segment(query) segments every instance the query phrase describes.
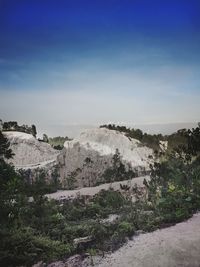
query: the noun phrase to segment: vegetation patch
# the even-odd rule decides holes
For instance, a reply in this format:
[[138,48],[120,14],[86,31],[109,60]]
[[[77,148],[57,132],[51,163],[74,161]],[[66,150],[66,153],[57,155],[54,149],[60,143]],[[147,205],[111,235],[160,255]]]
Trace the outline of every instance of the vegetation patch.
[[[140,188],[123,188],[119,191],[102,191],[94,197],[79,197],[73,200],[66,200],[62,203],[54,200],[48,200],[44,195],[43,185],[38,181],[37,190],[29,191],[23,177],[15,172],[14,168],[5,162],[5,158],[11,157],[13,152],[9,150],[9,142],[0,132],[0,240],[0,266],[18,266],[22,265],[29,266],[39,261],[50,262],[54,260],[63,259],[75,254],[88,252],[92,255],[115,250],[139,230],[146,231],[152,231],[187,219],[200,208],[200,127],[197,128],[187,132],[186,137],[187,143],[178,147],[170,152],[166,153],[162,160],[151,166],[151,180],[144,182],[146,194],[141,194]],[[105,220],[111,214],[118,214],[117,219],[112,222]],[[135,202],[131,201],[133,193],[135,197]],[[28,198],[32,193],[33,201]]]

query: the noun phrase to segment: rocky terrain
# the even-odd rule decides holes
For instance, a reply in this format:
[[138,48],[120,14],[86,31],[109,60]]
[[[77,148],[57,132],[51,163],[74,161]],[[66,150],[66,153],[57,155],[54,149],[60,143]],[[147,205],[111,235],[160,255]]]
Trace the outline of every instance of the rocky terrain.
[[14,131],[5,131],[4,134],[8,139],[10,143],[10,147],[12,150],[14,154],[13,158],[8,161],[12,163],[13,163],[16,169],[17,168],[29,169],[48,166],[56,163],[56,159],[58,154],[58,151],[54,149],[48,144],[47,143],[38,141],[37,139],[30,134]]
[[[48,170],[53,166],[58,166],[58,177],[62,184],[67,189],[71,189],[94,186],[111,181],[106,177],[105,172],[109,169],[111,176],[112,168],[116,170],[116,166],[113,167],[114,156],[118,157],[116,163],[121,172],[121,174],[115,173],[117,177],[117,181],[129,179],[148,174],[149,168],[149,164],[151,160],[149,156],[152,156],[152,150],[149,148],[141,144],[138,140],[129,138],[122,133],[115,131],[102,128],[88,130],[82,133],[78,137],[73,140],[65,142],[63,150],[61,151],[53,149],[52,146],[47,143],[38,140],[30,134],[14,131],[5,131],[4,133],[9,140],[14,156],[9,162],[13,163],[16,169],[30,169],[34,170],[40,168],[44,168]],[[124,171],[124,177],[120,176]],[[129,176],[125,175],[129,172]]]
[[150,157],[153,153],[151,149],[141,144],[138,140],[129,138],[122,133],[116,131],[103,128],[94,129],[88,130],[80,134],[80,136],[71,141],[66,141],[62,153],[58,156],[58,160],[60,168],[60,172],[61,180],[64,181],[68,177],[76,177],[76,187],[93,186],[97,182],[104,182],[101,179],[106,169],[110,168],[113,163],[113,156],[117,153],[119,154],[120,158],[127,170],[130,169],[135,171],[136,176],[140,176],[149,170]]

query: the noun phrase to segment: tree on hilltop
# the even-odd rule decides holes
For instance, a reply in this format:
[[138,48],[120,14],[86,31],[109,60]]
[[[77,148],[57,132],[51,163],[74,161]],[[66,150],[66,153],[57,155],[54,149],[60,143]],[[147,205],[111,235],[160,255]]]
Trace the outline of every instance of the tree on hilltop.
[[37,134],[36,127],[34,124],[31,126],[32,132],[32,134],[35,138]]

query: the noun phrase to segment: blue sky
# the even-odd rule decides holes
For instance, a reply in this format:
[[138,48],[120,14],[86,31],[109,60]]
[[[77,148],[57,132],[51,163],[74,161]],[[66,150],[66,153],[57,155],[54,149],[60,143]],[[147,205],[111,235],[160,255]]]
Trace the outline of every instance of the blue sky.
[[34,123],[47,126],[58,124],[94,124],[112,122],[130,124],[185,122],[198,121],[200,112],[200,15],[200,2],[196,0],[93,0],[0,0],[0,113],[3,120],[17,120],[23,123]]

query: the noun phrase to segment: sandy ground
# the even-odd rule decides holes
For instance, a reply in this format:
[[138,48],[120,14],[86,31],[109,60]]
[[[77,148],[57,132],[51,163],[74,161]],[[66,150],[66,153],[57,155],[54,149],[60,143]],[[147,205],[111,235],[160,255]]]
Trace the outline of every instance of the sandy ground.
[[120,188],[120,184],[126,185],[127,184],[132,187],[132,185],[133,187],[136,183],[138,187],[143,186],[144,177],[147,181],[148,180],[150,179],[149,176],[143,176],[143,177],[133,178],[132,180],[128,180],[117,182],[110,183],[104,184],[98,186],[92,187],[87,187],[79,189],[73,190],[61,190],[54,193],[48,194],[46,196],[51,199],[55,199],[60,200],[58,199],[74,198],[78,195],[76,194],[84,195],[88,195],[92,196],[96,194],[102,190],[102,189],[107,190],[111,189],[112,188],[115,190],[119,190]]
[[195,267],[200,266],[200,213],[196,214],[190,219],[188,221],[177,224],[169,228],[161,229],[151,233],[142,234],[136,237],[118,250],[118,251],[108,255],[104,258],[100,260],[100,263],[97,263],[98,259],[94,259],[96,262],[94,265],[96,267],[181,267]]

